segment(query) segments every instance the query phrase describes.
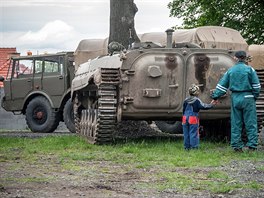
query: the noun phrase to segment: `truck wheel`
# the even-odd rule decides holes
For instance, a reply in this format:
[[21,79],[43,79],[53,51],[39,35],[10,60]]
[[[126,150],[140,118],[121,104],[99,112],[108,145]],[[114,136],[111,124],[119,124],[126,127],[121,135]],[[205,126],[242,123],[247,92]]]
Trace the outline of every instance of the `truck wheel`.
[[64,122],[66,126],[69,130],[70,132],[75,133],[76,133],[74,119],[73,104],[70,99],[66,102],[66,103],[64,107],[63,114],[63,116]]
[[173,134],[181,134],[183,133],[182,126],[181,122],[179,121],[155,121],[156,126],[163,132]]
[[50,104],[48,100],[42,96],[38,96],[29,102],[29,103],[26,110],[26,122],[31,131],[36,132],[50,133],[54,131],[57,127],[59,124],[59,117],[57,113],[52,109]]

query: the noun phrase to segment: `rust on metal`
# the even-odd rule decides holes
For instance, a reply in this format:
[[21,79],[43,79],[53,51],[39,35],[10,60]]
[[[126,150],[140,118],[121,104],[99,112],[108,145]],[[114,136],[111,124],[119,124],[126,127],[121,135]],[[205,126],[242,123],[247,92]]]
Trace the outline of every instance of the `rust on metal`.
[[197,80],[199,84],[203,84],[204,85],[200,87],[201,92],[203,92],[205,87],[206,87],[206,72],[208,71],[210,64],[210,58],[208,57],[204,54],[197,54],[196,56],[195,54],[194,61],[195,73],[195,77]]
[[175,55],[176,54],[166,54],[166,56],[164,60],[165,62],[166,67],[171,70],[175,70],[173,69],[177,68],[178,65],[177,58]]

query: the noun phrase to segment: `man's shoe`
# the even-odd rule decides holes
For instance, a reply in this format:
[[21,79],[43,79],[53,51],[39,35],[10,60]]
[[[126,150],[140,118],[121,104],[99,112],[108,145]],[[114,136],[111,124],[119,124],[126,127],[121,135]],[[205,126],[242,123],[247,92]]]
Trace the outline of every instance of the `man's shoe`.
[[234,148],[232,149],[236,152],[243,152],[242,148]]

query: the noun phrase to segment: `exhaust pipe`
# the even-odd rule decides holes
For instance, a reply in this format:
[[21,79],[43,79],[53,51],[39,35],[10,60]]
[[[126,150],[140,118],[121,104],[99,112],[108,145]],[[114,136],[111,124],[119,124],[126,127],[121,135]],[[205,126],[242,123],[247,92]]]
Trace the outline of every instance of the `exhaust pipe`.
[[172,29],[168,29],[166,30],[167,36],[167,48],[172,48],[172,37],[174,30]]

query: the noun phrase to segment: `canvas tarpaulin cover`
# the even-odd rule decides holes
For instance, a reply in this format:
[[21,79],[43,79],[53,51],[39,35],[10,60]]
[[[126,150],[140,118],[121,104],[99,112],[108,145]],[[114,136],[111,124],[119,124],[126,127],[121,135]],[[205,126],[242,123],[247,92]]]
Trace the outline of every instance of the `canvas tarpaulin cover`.
[[81,41],[80,42],[74,54],[75,58],[75,65],[77,66],[83,63],[88,61],[89,59],[93,59],[99,56],[105,55],[109,52],[107,50],[108,42],[108,38],[104,39],[85,39]]
[[[203,48],[209,48],[209,49],[213,48],[233,50],[248,50],[248,45],[244,39],[239,32],[233,29],[228,28],[224,27],[212,26],[205,26],[192,29],[180,29],[176,30],[173,34],[173,42],[178,43],[193,43],[198,45]],[[142,42],[150,41],[158,43],[163,46],[167,45],[166,44],[166,32],[155,32],[151,33],[138,34],[140,38]]]
[[248,52],[249,54],[252,58],[251,62],[249,62],[249,66],[250,64],[253,68],[258,69],[264,69],[264,45],[249,45],[249,49]]
[[[176,30],[173,34],[173,43],[193,43],[203,48],[214,48],[232,50],[248,50],[248,46],[246,42],[238,31],[229,28],[216,26],[205,26],[192,29],[180,29]],[[108,38],[103,39],[86,39],[81,41],[78,46],[75,52],[75,63],[77,67],[81,64],[99,56],[106,55],[108,52],[107,45],[108,47]],[[158,44],[163,47],[165,47],[167,42],[167,36],[165,32],[149,32],[151,33],[137,34],[142,42],[153,42]]]

